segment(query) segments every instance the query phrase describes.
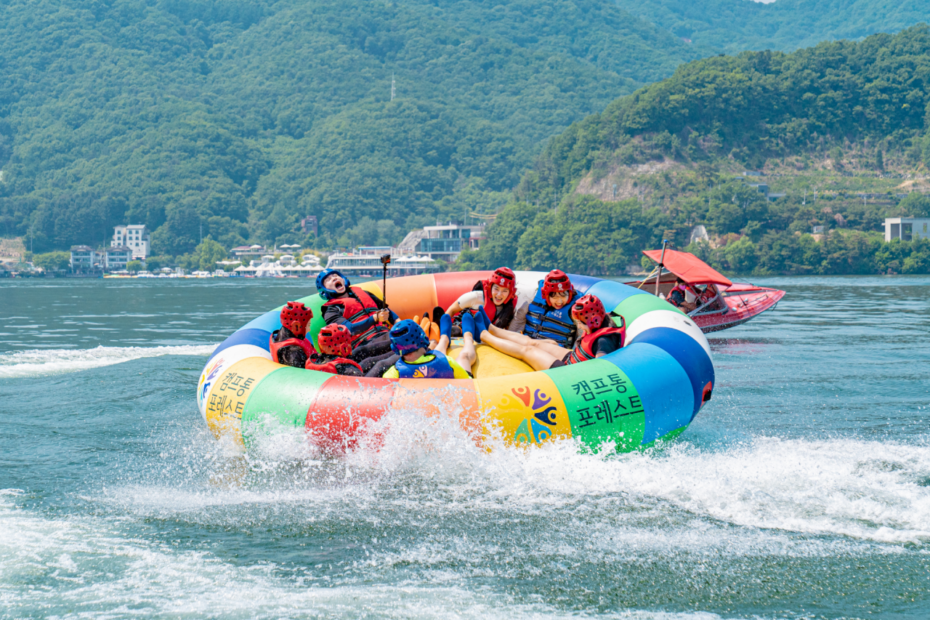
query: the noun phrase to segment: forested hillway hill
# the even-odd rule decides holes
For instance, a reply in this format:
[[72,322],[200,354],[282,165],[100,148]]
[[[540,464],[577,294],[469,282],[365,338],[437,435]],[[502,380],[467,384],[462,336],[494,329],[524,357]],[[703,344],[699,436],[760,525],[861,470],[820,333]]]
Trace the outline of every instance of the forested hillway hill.
[[[246,241],[305,243],[296,221],[304,215],[317,215],[321,228],[320,246],[396,243],[408,229],[473,211],[496,212],[550,137],[637,87],[669,76],[681,64],[715,52],[714,45],[689,45],[675,28],[655,18],[655,26],[604,0],[405,0],[401,2],[355,0],[0,0],[0,236],[26,236],[37,251],[105,242],[118,222],[146,223],[153,231],[156,252],[175,255],[191,251],[203,232],[229,247]],[[895,29],[916,16],[911,0],[869,14],[875,30]],[[736,34],[760,31],[750,17],[733,20],[734,45],[757,44]],[[810,37],[858,36],[857,32],[812,29]],[[778,8],[790,6],[810,14],[808,0],[778,0]],[[641,7],[682,9],[671,0],[644,0]],[[724,28],[727,12],[706,11]],[[391,102],[391,75],[396,77],[396,99]]]
[[768,50],[791,51],[829,40],[858,39],[880,32],[893,33],[922,22],[930,21],[930,2],[925,0],[779,0],[772,2],[739,0],[614,0],[621,8],[689,42],[705,51],[721,51],[731,53],[747,50]]
[[[406,0],[402,3],[359,0],[146,0],[79,2],[75,0],[3,0],[0,11],[0,235],[27,235],[36,252],[107,240],[115,223],[145,222],[154,232],[155,251],[174,255],[190,251],[202,230],[228,247],[248,239],[293,242],[297,217],[317,214],[326,242],[396,242],[406,229],[476,208],[498,208],[546,139],[620,95],[671,73],[679,63],[698,57],[689,45],[599,0],[530,1]],[[395,74],[397,99],[391,103],[391,74]]]
[[[693,226],[704,225],[712,238],[709,248],[692,248],[709,256],[722,268],[741,273],[872,273],[879,271],[930,272],[930,242],[895,249],[908,255],[881,255],[881,218],[902,215],[930,216],[930,199],[915,193],[899,201],[930,166],[930,29],[921,25],[894,35],[874,35],[860,42],[825,43],[792,53],[750,52],[695,61],[679,68],[672,77],[622,97],[552,140],[515,192],[519,200],[504,209],[488,232],[488,241],[477,255],[465,256],[466,266],[485,267],[509,263],[520,269],[535,269],[554,264],[581,273],[615,273],[638,259],[638,252],[670,238],[678,247],[688,246]],[[810,235],[817,226],[828,238],[823,244]],[[787,194],[774,200],[767,199],[766,190]]]

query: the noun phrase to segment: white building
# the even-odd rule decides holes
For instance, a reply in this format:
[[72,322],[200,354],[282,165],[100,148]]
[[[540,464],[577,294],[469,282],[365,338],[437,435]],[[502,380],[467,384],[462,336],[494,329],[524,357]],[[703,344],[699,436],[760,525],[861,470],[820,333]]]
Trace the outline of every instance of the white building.
[[98,263],[100,259],[99,255],[94,249],[89,246],[83,245],[72,246],[70,251],[71,255],[70,265],[73,272],[91,272],[99,267]]
[[899,217],[901,218],[886,218],[884,223],[885,233],[885,241],[889,242],[893,239],[900,239],[904,241],[921,238],[930,238],[930,218]]
[[150,235],[145,225],[128,225],[126,226],[116,226],[113,238],[111,242],[111,247],[129,247],[132,251],[132,258],[135,259],[145,260],[150,254]]
[[446,225],[429,226],[410,232],[399,245],[397,249],[400,254],[414,254],[418,256],[441,259],[447,262],[454,262],[462,251],[466,249],[478,249],[485,232],[484,226],[463,226],[451,223]]
[[[354,253],[334,253],[328,259],[327,268],[338,270],[348,277],[354,276],[361,277],[377,277],[383,275],[383,267],[380,259],[381,253],[371,252],[372,248],[360,248]],[[387,248],[376,248],[377,250],[388,249],[383,254],[391,254],[391,262],[388,267],[388,275],[393,277],[398,276],[414,275],[426,272],[435,261],[428,256],[401,255],[397,249]]]
[[253,259],[258,259],[270,251],[260,245],[256,244],[249,246],[238,246],[233,248],[230,252],[231,256],[243,262]]
[[106,248],[104,262],[107,271],[117,271],[126,270],[128,261],[132,260],[132,252],[131,248],[124,246],[110,246],[112,247]]
[[249,265],[243,265],[234,269],[235,273],[242,276],[263,277],[315,277],[321,270],[318,257],[310,255],[304,257],[302,264],[298,264],[294,256],[289,254],[284,254],[276,262],[272,255],[263,256],[261,261],[251,260]]

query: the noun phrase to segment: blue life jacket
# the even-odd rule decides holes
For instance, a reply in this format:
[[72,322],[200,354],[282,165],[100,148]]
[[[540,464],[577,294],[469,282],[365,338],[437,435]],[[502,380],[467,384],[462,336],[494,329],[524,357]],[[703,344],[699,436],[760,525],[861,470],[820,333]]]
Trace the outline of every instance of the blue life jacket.
[[402,355],[395,364],[400,378],[437,378],[450,379],[454,378],[454,370],[444,354],[434,350],[428,350],[423,357],[433,356],[432,360],[422,363],[409,363],[404,360]]
[[576,290],[567,304],[558,310],[548,305],[547,301],[542,298],[542,281],[540,281],[538,290],[533,300],[528,306],[524,334],[535,339],[549,339],[554,341],[560,346],[571,350],[577,331],[570,314],[571,308],[580,295]]

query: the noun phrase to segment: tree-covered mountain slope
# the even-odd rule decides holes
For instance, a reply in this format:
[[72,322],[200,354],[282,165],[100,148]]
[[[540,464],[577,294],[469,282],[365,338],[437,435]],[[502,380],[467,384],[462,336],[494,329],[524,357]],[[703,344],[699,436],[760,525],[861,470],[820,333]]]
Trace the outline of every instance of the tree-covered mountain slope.
[[[762,272],[869,272],[873,266],[811,266],[787,250],[799,251],[800,235],[819,226],[843,239],[850,230],[868,236],[871,244],[884,216],[930,214],[930,201],[898,202],[930,164],[928,109],[930,102],[930,29],[921,25],[894,35],[874,35],[860,42],[833,42],[790,53],[750,52],[695,61],[679,68],[671,77],[616,100],[602,112],[580,121],[552,140],[515,192],[520,201],[506,207],[488,233],[488,242],[477,256],[465,256],[475,266],[511,264],[518,268],[541,268],[554,264],[584,272],[611,273],[636,260],[638,251],[670,239],[681,248],[688,245],[693,226],[704,225],[716,244],[745,239],[740,247],[765,248],[756,262],[736,258],[731,270],[746,271],[762,265]],[[794,258],[767,261],[777,245]],[[930,244],[924,262],[912,261],[913,269],[930,269]],[[835,251],[868,255],[857,241],[849,248]],[[773,201],[766,198],[764,185],[771,184],[767,191],[788,194]],[[853,192],[850,180],[860,181]]]
[[893,33],[922,22],[930,21],[930,2],[926,0],[779,0],[767,3],[740,0],[614,0],[621,8],[701,48],[731,53],[747,50],[768,50],[791,51],[829,40],[858,39],[877,33]]
[[[325,243],[395,241],[404,229],[477,208],[495,208],[548,137],[642,84],[662,77],[699,53],[675,37],[598,0],[559,0],[543,4],[522,0],[406,0],[402,3],[358,0],[103,0],[95,2],[2,0],[0,12],[0,235],[28,235],[36,251],[105,241],[116,222],[143,222],[156,231],[153,240],[158,253],[189,252],[203,231],[228,246],[250,238],[262,241],[294,239],[298,217],[318,215]],[[391,101],[391,74],[396,77],[396,100]]]

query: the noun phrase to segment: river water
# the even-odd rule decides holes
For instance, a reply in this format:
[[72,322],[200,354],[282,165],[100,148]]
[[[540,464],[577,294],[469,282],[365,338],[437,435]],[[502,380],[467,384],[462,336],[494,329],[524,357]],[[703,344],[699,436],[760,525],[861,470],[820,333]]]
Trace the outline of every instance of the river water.
[[623,455],[581,454],[568,441],[525,452],[514,448],[483,452],[459,432],[398,413],[380,453],[362,448],[340,460],[322,460],[302,448],[299,436],[280,436],[246,457],[207,433],[194,401],[195,383],[212,346],[260,312],[313,291],[305,281],[5,280],[0,288],[0,617],[479,618],[609,617],[614,618],[930,618],[930,277],[786,278],[759,281],[788,291],[777,309],[741,327],[710,336],[719,380],[713,399],[678,442],[648,452]]

